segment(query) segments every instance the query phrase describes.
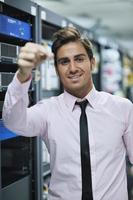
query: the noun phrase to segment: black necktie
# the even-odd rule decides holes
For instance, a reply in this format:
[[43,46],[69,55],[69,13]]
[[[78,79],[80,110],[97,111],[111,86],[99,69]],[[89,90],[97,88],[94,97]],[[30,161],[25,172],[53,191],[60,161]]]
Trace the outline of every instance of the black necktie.
[[91,167],[90,157],[89,142],[88,131],[88,127],[87,118],[85,110],[88,103],[88,101],[86,100],[81,102],[76,102],[80,107],[81,108],[80,125],[80,138],[81,156],[81,161],[82,179],[82,200],[93,200],[92,187]]

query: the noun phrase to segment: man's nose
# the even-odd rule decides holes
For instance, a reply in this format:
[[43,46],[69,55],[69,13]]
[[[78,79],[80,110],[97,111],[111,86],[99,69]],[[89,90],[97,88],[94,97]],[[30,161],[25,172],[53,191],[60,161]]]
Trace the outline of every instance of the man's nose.
[[73,72],[75,72],[77,70],[76,66],[76,62],[75,64],[74,60],[71,60],[69,64],[69,70]]

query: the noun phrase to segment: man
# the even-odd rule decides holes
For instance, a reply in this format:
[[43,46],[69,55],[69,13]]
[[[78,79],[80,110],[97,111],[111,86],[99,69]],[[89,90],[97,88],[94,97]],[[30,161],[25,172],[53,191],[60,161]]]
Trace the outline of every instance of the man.
[[[28,43],[22,48],[18,58],[19,69],[16,74],[12,82],[8,88],[3,109],[3,119],[6,126],[20,135],[29,136],[41,136],[45,143],[50,154],[51,178],[49,193],[49,200],[120,200],[127,200],[126,160],[125,159],[126,154],[128,155],[131,163],[133,164],[133,105],[129,100],[106,93],[96,91],[92,79],[92,70],[95,64],[95,60],[93,56],[91,44],[87,39],[82,38],[79,32],[74,28],[63,28],[56,33],[53,44],[52,51],[54,55],[55,67],[58,75],[64,87],[64,93],[56,97],[52,97],[41,101],[32,107],[27,108],[28,102],[28,96],[27,94],[31,79],[31,75],[32,69],[37,67],[38,64],[49,56],[44,47],[33,43]],[[81,128],[79,124],[81,114],[81,110],[78,102],[82,101],[87,98],[86,112],[88,125],[88,137],[83,145],[81,141],[82,131],[86,125]],[[87,143],[87,154],[85,151],[86,159],[83,165],[82,150]],[[89,163],[86,168],[89,158],[91,168],[89,171]],[[88,180],[89,175],[86,173],[92,173],[89,182]]]

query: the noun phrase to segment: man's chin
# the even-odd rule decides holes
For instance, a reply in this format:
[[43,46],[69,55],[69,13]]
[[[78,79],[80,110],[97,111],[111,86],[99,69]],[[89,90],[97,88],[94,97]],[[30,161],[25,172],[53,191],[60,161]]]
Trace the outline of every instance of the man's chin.
[[82,90],[81,87],[74,85],[76,86],[70,87],[72,88],[67,88],[65,89],[66,91],[74,96],[76,96],[80,93],[81,93]]

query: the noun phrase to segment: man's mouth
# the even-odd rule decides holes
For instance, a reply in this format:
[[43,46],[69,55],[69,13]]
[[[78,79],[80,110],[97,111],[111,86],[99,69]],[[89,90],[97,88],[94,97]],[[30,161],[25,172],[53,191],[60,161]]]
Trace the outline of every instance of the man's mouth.
[[74,75],[69,75],[68,78],[72,80],[76,80],[80,78],[82,74],[77,74],[79,75],[76,74]]

